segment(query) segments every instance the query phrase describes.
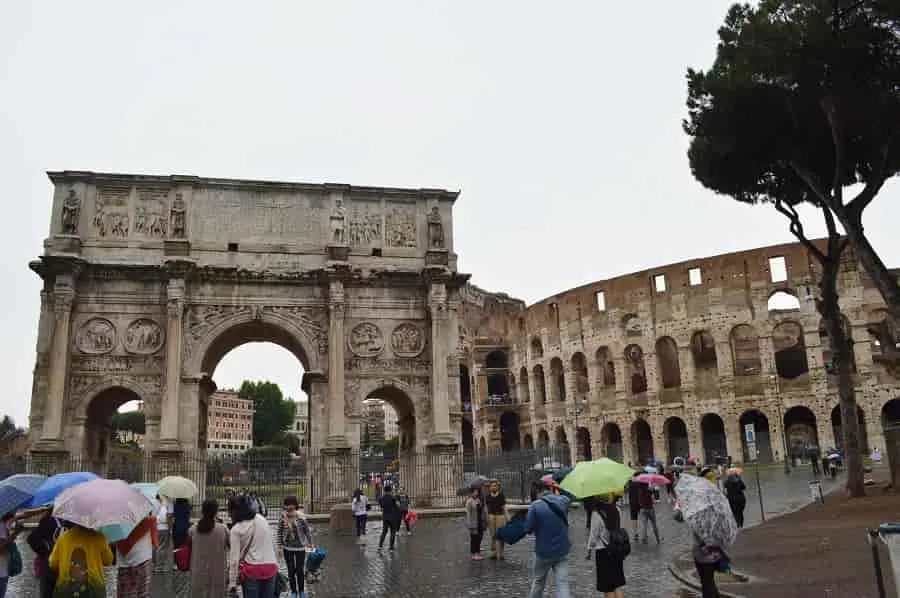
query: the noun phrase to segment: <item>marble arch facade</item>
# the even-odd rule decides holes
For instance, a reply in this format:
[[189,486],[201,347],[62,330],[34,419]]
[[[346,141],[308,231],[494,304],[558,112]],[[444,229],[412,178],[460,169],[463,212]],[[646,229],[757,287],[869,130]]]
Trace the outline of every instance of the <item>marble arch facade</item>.
[[452,243],[452,208],[458,193],[431,189],[406,189],[267,182],[176,176],[148,176],[66,171],[48,173],[54,188],[51,228],[42,257],[29,265],[43,280],[30,420],[33,463],[49,463],[82,452],[87,406],[96,394],[109,386],[129,389],[144,401],[148,425],[146,441],[150,454],[176,463],[182,452],[204,446],[204,404],[215,387],[212,377],[220,357],[243,342],[271,340],[296,354],[306,370],[302,386],[310,394],[312,447],[339,453],[358,446],[362,396],[381,384],[403,390],[415,415],[415,451],[445,454],[459,445],[460,418],[457,345],[459,292],[469,276],[458,273]]

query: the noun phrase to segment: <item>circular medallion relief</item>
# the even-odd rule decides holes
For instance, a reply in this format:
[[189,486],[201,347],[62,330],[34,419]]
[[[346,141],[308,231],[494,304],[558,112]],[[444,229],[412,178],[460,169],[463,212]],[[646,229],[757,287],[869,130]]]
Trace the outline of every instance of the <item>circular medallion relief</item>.
[[110,352],[114,347],[116,343],[116,333],[114,325],[108,320],[104,318],[92,318],[87,321],[80,327],[76,336],[76,346],[82,353],[98,355]]
[[391,335],[391,349],[395,356],[409,358],[416,357],[423,351],[425,343],[422,331],[416,325],[409,323],[402,323],[395,327]]
[[156,352],[162,347],[164,340],[164,335],[161,326],[156,322],[150,319],[139,319],[132,322],[126,330],[124,342],[124,347],[128,352],[138,354],[151,354]]
[[375,324],[368,322],[363,322],[355,326],[351,331],[348,340],[349,349],[356,355],[360,357],[370,357],[380,354],[384,348],[384,338],[382,332]]

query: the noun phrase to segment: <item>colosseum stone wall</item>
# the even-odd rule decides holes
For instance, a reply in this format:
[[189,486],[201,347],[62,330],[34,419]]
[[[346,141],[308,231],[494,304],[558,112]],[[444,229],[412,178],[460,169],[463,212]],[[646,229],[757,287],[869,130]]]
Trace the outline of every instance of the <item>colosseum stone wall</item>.
[[[461,302],[460,391],[464,412],[463,437],[480,451],[567,446],[572,459],[605,455],[634,463],[696,455],[709,462],[716,457],[746,459],[745,426],[752,425],[761,462],[805,455],[812,446],[822,450],[841,445],[836,378],[828,373],[828,342],[815,309],[816,263],[799,243],[761,248],[672,264],[574,288],[525,307],[523,302],[471,286]],[[885,319],[884,302],[850,255],[843,265],[839,283],[841,302],[854,343],[857,398],[865,434],[863,446],[883,448],[882,421],[900,419],[900,376],[879,360],[880,346],[869,330]]]

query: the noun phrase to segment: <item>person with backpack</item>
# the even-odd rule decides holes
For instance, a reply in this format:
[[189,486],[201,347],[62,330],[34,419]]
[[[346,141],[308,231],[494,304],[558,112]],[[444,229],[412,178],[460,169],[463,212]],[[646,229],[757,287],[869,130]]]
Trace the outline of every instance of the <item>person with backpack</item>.
[[571,494],[559,488],[555,482],[542,482],[537,482],[533,492],[536,498],[529,507],[525,524],[525,531],[535,535],[535,554],[529,598],[542,598],[548,574],[553,573],[556,598],[570,598],[568,556],[571,549],[567,514],[574,500]]
[[294,496],[288,496],[283,501],[284,509],[277,528],[277,540],[280,555],[286,563],[289,584],[292,598],[305,596],[305,566],[307,553],[313,546],[311,527],[300,509],[298,499]]
[[49,565],[56,573],[57,581],[54,593],[54,598],[106,598],[106,580],[105,569],[113,564],[114,556],[107,539],[101,532],[78,526],[73,526],[59,535],[49,559]]
[[384,488],[384,492],[379,501],[382,513],[382,530],[379,542],[378,551],[382,551],[386,536],[390,533],[389,550],[393,551],[395,547],[395,541],[396,535],[401,523],[399,506],[396,497],[393,495],[391,486],[387,485]]
[[596,588],[603,596],[609,598],[624,598],[624,587],[626,583],[624,572],[624,560],[631,551],[628,533],[621,526],[621,518],[615,503],[615,498],[611,496],[598,499],[592,503],[596,513],[588,540],[586,557],[589,561],[593,552],[596,568]]

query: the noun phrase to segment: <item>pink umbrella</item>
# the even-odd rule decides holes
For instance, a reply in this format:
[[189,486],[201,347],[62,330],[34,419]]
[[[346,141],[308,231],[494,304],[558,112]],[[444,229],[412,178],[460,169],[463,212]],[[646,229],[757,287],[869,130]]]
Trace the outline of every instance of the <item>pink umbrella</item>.
[[149,499],[139,491],[121,480],[96,479],[69,488],[61,493],[56,499],[53,513],[56,517],[87,528],[102,531],[112,543],[124,539],[142,520],[151,514],[153,506]]
[[645,473],[637,476],[636,480],[640,483],[651,485],[663,485],[671,483],[669,479],[662,475],[658,474],[653,474]]

